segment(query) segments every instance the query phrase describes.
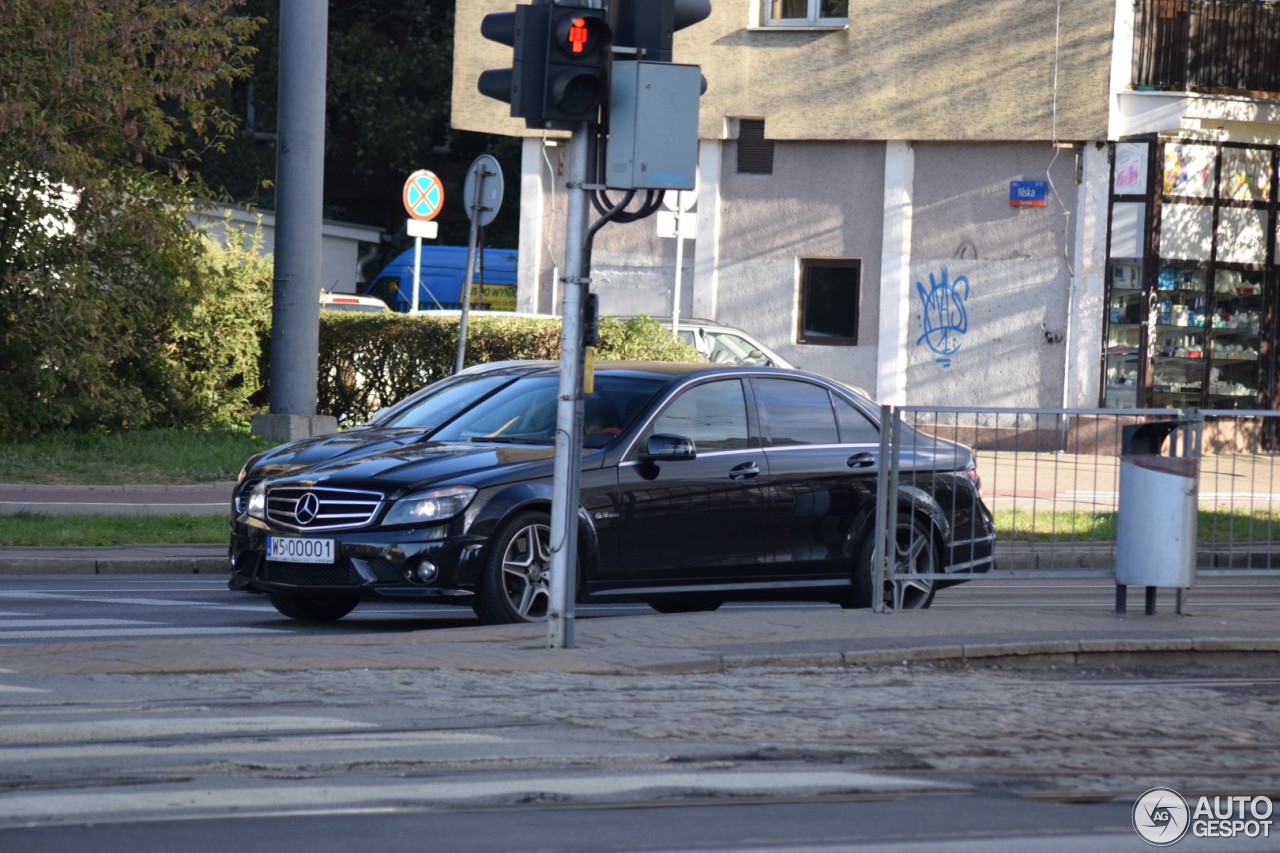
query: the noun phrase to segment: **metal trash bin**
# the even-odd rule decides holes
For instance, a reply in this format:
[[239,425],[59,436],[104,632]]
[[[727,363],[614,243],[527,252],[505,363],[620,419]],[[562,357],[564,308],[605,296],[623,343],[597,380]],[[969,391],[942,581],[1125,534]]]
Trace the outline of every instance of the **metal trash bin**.
[[[1177,588],[1176,613],[1182,613],[1184,591],[1191,587],[1195,576],[1198,499],[1198,442],[1192,442],[1193,420],[1142,423],[1123,427],[1119,488],[1116,558],[1116,613],[1126,612],[1127,586],[1141,586],[1146,588],[1145,613],[1154,614],[1156,591],[1158,587]],[[1181,433],[1170,441],[1171,456],[1161,455],[1163,444],[1176,429]],[[1182,453],[1174,456],[1180,443]]]

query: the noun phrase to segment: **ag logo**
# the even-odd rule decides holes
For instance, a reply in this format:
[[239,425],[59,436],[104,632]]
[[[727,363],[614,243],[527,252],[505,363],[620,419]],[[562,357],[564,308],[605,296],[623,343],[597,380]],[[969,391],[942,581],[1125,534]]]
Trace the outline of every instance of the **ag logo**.
[[1169,788],[1153,788],[1141,795],[1135,803],[1132,816],[1134,829],[1145,842],[1157,846],[1169,846],[1180,840],[1188,831],[1190,812],[1187,804],[1181,795]]

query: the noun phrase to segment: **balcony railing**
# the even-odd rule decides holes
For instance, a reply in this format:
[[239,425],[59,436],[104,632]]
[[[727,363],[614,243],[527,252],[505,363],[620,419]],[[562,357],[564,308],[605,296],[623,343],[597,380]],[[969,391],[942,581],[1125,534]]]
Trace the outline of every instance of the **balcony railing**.
[[1148,89],[1243,94],[1259,97],[1280,97],[1280,2],[1276,0],[1135,0],[1135,29],[1132,77],[1134,89]]

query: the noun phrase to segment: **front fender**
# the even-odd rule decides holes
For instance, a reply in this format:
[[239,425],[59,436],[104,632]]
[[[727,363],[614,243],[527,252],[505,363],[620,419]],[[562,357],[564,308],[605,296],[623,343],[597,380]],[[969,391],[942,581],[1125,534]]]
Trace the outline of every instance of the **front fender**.
[[[505,486],[485,498],[482,504],[467,511],[474,514],[468,519],[467,530],[469,534],[486,540],[490,539],[505,520],[515,514],[528,510],[543,512],[550,515],[552,511],[553,491],[551,483],[540,481],[529,481]],[[595,576],[599,561],[599,543],[596,525],[584,508],[579,506],[577,514],[578,582],[579,588],[585,576]],[[467,569],[465,581],[473,583],[478,580],[479,567],[483,561],[478,559]]]

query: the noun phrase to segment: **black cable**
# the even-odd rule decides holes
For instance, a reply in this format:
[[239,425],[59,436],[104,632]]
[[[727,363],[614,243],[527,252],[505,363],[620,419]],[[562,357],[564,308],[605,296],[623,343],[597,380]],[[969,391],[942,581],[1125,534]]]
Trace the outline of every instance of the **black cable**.
[[603,215],[609,210],[618,210],[608,218],[619,223],[630,223],[649,217],[660,207],[662,199],[662,192],[647,189],[644,203],[639,210],[630,212],[623,210],[631,201],[637,190],[631,189],[627,193],[621,206],[615,205],[609,197],[606,190],[598,190],[591,194],[592,202],[597,211]]

